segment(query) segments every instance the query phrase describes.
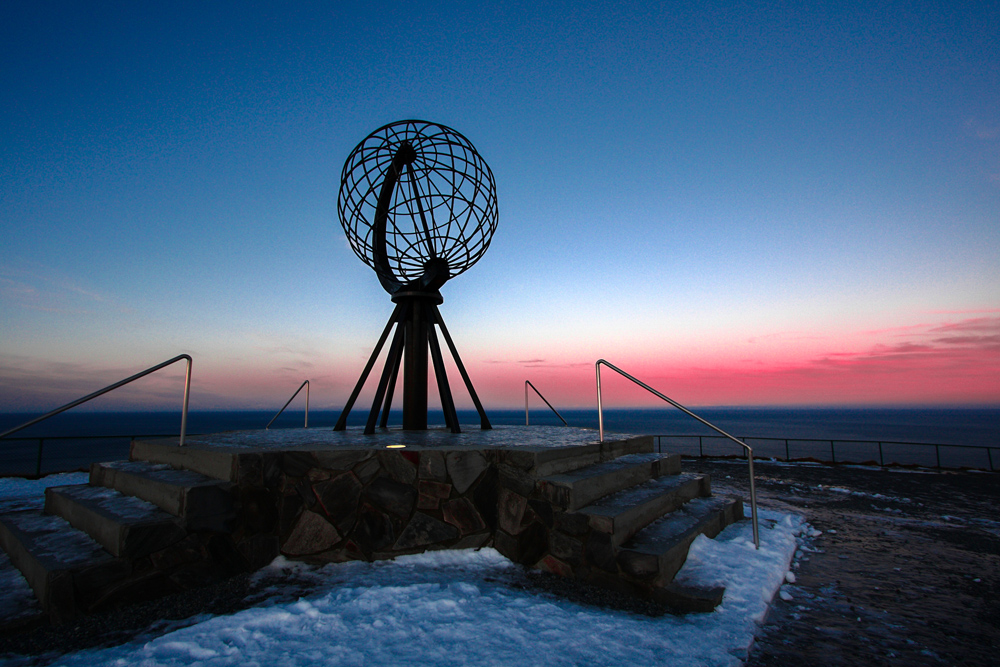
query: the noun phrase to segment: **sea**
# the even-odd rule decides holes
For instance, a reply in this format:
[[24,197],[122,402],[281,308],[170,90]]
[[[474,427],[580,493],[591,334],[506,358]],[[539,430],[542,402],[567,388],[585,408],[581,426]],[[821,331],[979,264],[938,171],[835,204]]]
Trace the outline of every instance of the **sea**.
[[[1000,407],[928,407],[920,408],[860,407],[846,408],[708,407],[694,410],[702,418],[752,447],[755,458],[798,459],[843,463],[886,464],[1000,470]],[[87,468],[91,462],[127,458],[132,436],[178,435],[180,429],[180,412],[110,412],[68,411],[0,441],[0,475],[35,475]],[[605,409],[604,425],[607,432],[657,435],[657,448],[686,455],[743,456],[742,448],[682,412],[668,408]],[[193,434],[264,428],[274,416],[274,411],[190,411],[187,432]],[[569,426],[596,429],[599,421],[594,409],[559,411]],[[493,425],[525,425],[524,409],[488,410]],[[332,428],[339,416],[339,410],[310,410],[309,428]],[[283,412],[270,428],[302,428],[305,416],[302,409]],[[531,408],[530,425],[561,425],[559,418],[545,407]],[[39,415],[27,413],[0,413],[0,433]],[[460,423],[478,429],[479,418],[473,410],[459,411]],[[357,409],[351,413],[348,426],[362,427],[367,413]],[[444,424],[443,416],[430,410],[429,423]],[[390,426],[401,423],[401,413],[391,413]]]

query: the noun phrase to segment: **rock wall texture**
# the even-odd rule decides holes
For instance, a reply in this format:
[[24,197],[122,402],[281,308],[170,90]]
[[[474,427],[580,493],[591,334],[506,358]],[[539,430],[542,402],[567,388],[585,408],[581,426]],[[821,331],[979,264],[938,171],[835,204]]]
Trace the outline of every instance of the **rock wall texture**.
[[[492,547],[515,562],[627,592],[657,596],[686,558],[686,543],[673,560],[624,551],[607,528],[586,513],[569,509],[545,480],[547,476],[614,459],[626,453],[653,453],[652,438],[637,438],[608,445],[584,445],[537,451],[521,448],[313,450],[245,453],[233,458],[232,486],[238,512],[229,540],[247,568],[261,567],[278,555],[314,563],[381,560],[429,550]],[[705,531],[711,536],[742,513],[741,507],[734,505]],[[707,477],[677,502],[711,495]],[[679,457],[667,456],[660,464],[662,474],[679,475]]]
[[[597,582],[624,575],[616,560],[616,551],[606,533],[592,529],[585,515],[559,510],[541,492],[533,455],[513,449],[423,450],[370,450],[265,453],[260,460],[240,460],[238,475],[244,525],[234,533],[235,541],[250,563],[259,564],[280,553],[291,558],[318,563],[382,559],[434,549],[456,549],[492,546],[514,562],[541,568],[563,576],[574,576]],[[270,525],[246,526],[248,509],[260,523],[268,503],[277,509]],[[254,500],[255,493],[271,496],[270,500]],[[652,439],[641,448],[651,452]]]
[[278,503],[280,551],[290,557],[316,562],[334,562],[357,559],[376,560],[432,549],[481,547],[489,543],[496,520],[497,475],[486,454],[479,451],[427,451],[367,450],[330,454],[323,452],[292,454],[282,456]]

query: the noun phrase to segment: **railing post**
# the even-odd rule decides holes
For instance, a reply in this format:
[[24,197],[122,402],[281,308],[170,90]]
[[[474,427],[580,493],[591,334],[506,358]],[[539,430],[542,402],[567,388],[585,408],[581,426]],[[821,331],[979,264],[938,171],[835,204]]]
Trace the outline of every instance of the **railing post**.
[[991,448],[987,447],[987,452],[990,469],[991,473],[994,470],[993,465],[992,457]]
[[182,355],[186,358],[187,364],[183,396],[182,417],[180,434],[179,439],[179,447],[184,446],[186,434],[189,402],[192,367],[193,361],[190,356]]
[[698,437],[699,443],[699,458],[704,457],[703,450],[703,438],[700,434]]
[[831,461],[832,463],[836,463],[836,458],[835,454],[834,441],[832,440],[830,441],[831,455]]
[[760,544],[755,486],[754,462],[752,456],[752,452],[748,452],[748,461],[750,489],[752,522],[752,531],[755,548],[759,550]]
[[525,425],[529,427],[529,407],[528,386],[528,382],[526,379],[524,387],[525,416]]
[[787,438],[784,440],[786,452],[786,462],[790,461],[790,453],[788,440]]
[[939,445],[935,444],[935,446],[937,469],[939,470],[941,469],[940,450]]
[[600,368],[601,360],[599,360],[595,363],[596,371],[596,376],[597,398],[598,406],[599,428],[599,441],[603,443],[604,439],[603,413],[602,404],[601,383]]
[[883,453],[882,442],[878,442],[879,458],[880,463],[880,467],[885,467]]
[[526,426],[529,426],[528,403],[528,386],[538,395],[549,408],[562,422],[565,426],[569,426],[567,422],[562,416],[531,382],[529,380],[525,380],[525,412]]

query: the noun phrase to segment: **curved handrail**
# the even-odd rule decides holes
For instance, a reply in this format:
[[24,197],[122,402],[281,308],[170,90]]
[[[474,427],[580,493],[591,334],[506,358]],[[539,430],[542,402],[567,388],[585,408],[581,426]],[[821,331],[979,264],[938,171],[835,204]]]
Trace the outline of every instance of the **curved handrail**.
[[305,415],[304,428],[308,428],[309,402],[310,381],[306,379],[293,394],[286,403],[268,423],[265,427],[265,430],[268,430],[270,426],[282,413],[294,399],[302,389],[304,386],[306,389],[306,394]]
[[597,379],[597,391],[600,441],[604,442],[603,413],[600,374],[600,368],[602,364],[653,394],[722,435],[740,445],[746,450],[749,467],[751,507],[753,536],[755,547],[760,548],[753,464],[753,451],[750,446],[707,421],[658,391],[603,359],[599,359],[595,364]]
[[183,359],[187,361],[187,365],[183,398],[181,428],[179,440],[179,446],[184,446],[188,412],[191,376],[192,358],[186,354],[182,354],[127,378],[58,408],[46,414],[1,433],[0,438],[3,438],[107,393],[161,369]]
[[561,415],[547,400],[531,382],[525,379],[525,423],[527,427],[529,423],[528,392],[529,385],[535,392],[556,415],[562,421],[564,425],[569,425]]

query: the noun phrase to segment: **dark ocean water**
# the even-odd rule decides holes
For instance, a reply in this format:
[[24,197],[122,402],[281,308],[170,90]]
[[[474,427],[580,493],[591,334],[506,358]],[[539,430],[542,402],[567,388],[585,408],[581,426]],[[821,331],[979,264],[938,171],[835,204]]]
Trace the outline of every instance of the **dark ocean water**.
[[[1000,408],[707,408],[696,410],[702,417],[754,447],[756,455],[793,458],[810,457],[824,460],[879,461],[877,442],[935,443],[999,448],[991,452],[994,467],[1000,468]],[[180,412],[68,412],[0,441],[0,474],[31,474],[37,467],[38,438],[55,438],[95,436],[126,436],[106,439],[47,440],[43,443],[42,472],[83,468],[93,461],[128,457],[128,437],[132,435],[176,435],[180,428]],[[714,432],[675,409],[610,409],[605,411],[605,429],[611,431],[693,437],[664,439],[663,448],[691,455],[699,452],[698,435],[711,436]],[[989,467],[986,450],[967,450],[957,447],[934,448],[883,444],[882,460],[933,465],[941,455],[943,465]],[[192,434],[245,429],[262,429],[274,414],[267,411],[207,411],[189,413],[188,432]],[[567,410],[561,412],[571,426],[598,428],[596,410]],[[490,420],[497,425],[524,425],[524,410],[489,410]],[[331,428],[339,417],[339,411],[313,410],[309,416],[309,428]],[[740,447],[703,436],[700,449],[706,454],[736,454]],[[303,425],[302,409],[285,413],[270,428],[297,428]],[[532,408],[531,424],[559,425],[558,419],[544,407]],[[0,414],[0,432],[37,416],[32,414]],[[475,411],[458,411],[462,424],[478,424]],[[364,425],[365,413],[355,409],[348,424],[355,426]],[[440,414],[431,412],[430,423],[444,423]],[[871,445],[850,444],[850,440],[874,441]],[[401,422],[398,413],[389,424]]]

